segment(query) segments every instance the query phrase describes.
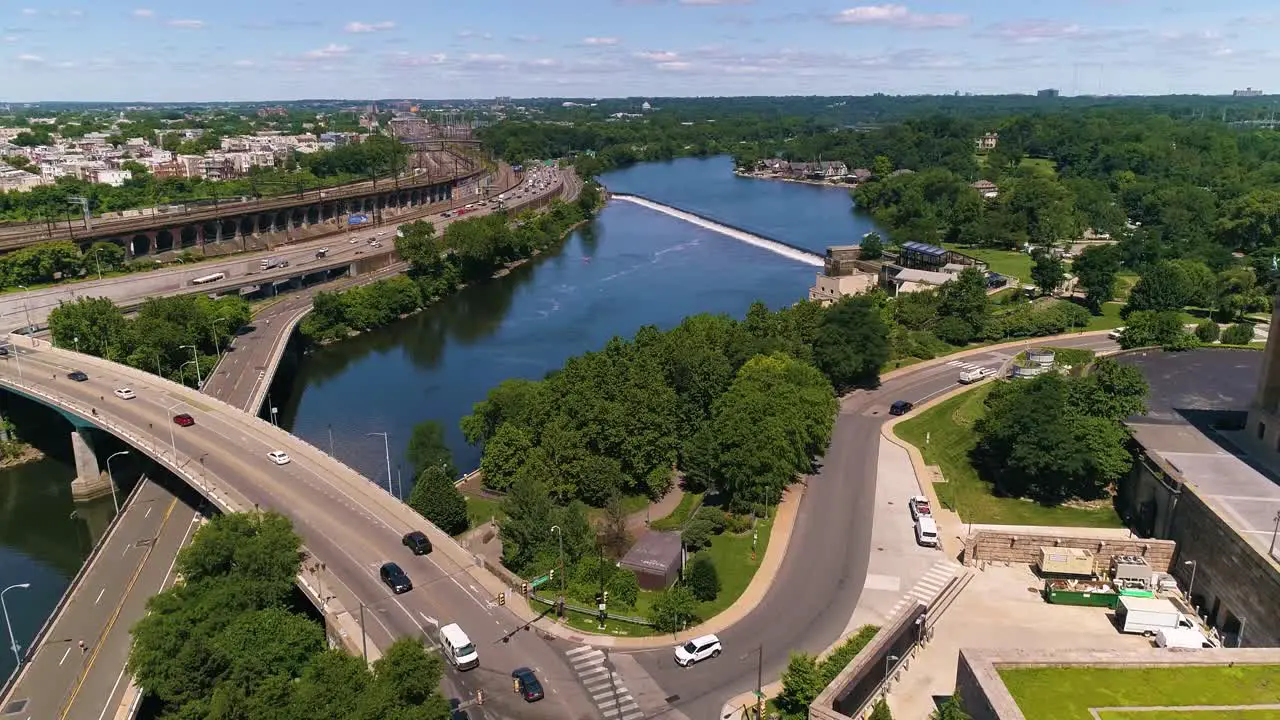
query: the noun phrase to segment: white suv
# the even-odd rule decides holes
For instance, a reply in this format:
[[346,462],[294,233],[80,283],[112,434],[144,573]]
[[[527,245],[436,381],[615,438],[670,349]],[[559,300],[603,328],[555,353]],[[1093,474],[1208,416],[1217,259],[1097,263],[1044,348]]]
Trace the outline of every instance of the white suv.
[[722,650],[721,643],[715,635],[705,635],[691,640],[683,645],[676,647],[674,651],[676,664],[682,667],[688,667],[705,659],[718,657]]

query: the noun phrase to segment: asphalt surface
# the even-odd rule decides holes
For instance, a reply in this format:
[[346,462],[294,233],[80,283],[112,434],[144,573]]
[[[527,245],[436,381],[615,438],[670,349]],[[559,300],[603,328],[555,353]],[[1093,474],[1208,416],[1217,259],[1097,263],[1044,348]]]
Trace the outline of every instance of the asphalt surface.
[[13,717],[25,720],[98,720],[112,716],[128,683],[123,674],[131,641],[129,629],[144,613],[148,598],[173,582],[173,560],[196,526],[198,514],[163,487],[145,480],[111,532],[104,540],[98,554],[3,704],[27,700],[24,710]]
[[[844,398],[827,454],[818,473],[806,479],[807,485],[785,559],[768,592],[754,611],[719,636],[725,649],[720,658],[682,669],[674,664],[672,648],[633,653],[641,666],[668,694],[670,704],[691,720],[719,719],[723,703],[737,694],[756,689],[757,649],[763,647],[763,673],[766,683],[781,676],[792,651],[819,653],[836,640],[846,628],[862,594],[873,552],[872,533],[881,425],[889,418],[888,406],[898,399],[918,404],[955,388],[963,364],[997,368],[1022,348],[994,351],[912,371],[889,380],[875,391],[858,391]],[[1081,347],[1099,350],[1115,349],[1117,344],[1101,335],[1051,342],[1052,347]]]
[[[541,641],[534,632],[521,631],[518,619],[494,601],[441,546],[449,541],[378,487],[326,455],[262,421],[136,370],[42,346],[37,350],[24,349],[0,365],[0,382],[22,382],[18,368],[27,376],[26,393],[51,392],[60,404],[118,435],[131,436],[137,449],[183,468],[219,498],[233,497],[236,506],[277,510],[291,516],[309,551],[328,566],[319,579],[325,590],[353,612],[363,603],[370,642],[384,648],[397,636],[429,637],[428,628],[457,621],[480,648],[481,668],[463,674],[449,671],[445,688],[454,698],[467,699],[480,687],[488,692],[484,706],[471,709],[471,718],[596,718],[593,706],[555,646],[571,647],[566,643]],[[509,671],[518,666],[534,667],[548,692],[546,700],[527,706],[510,692]],[[377,579],[377,568],[388,560],[397,560],[416,582],[414,591],[395,597]],[[411,557],[401,544],[401,536],[413,528],[431,534],[438,550],[425,558]],[[269,451],[283,448],[294,458],[291,463],[277,467],[266,458]],[[189,411],[196,419],[196,426],[181,429],[172,423],[172,414]],[[123,384],[135,389],[136,400],[117,400],[110,392]],[[77,384],[65,377],[73,368],[87,372],[91,379]]]
[[[252,414],[257,414],[273,373],[271,365],[289,339],[293,323],[308,311],[317,292],[331,292],[389,277],[404,272],[408,264],[396,263],[381,270],[355,277],[307,287],[282,295],[279,300],[262,308],[254,315],[253,322],[234,338],[223,359],[205,384],[205,392]],[[491,204],[459,217],[444,218],[437,216],[430,219],[439,233],[455,220],[483,216],[497,209]],[[575,197],[582,184],[572,172],[559,175],[564,181],[562,193],[567,197]],[[523,204],[557,191],[553,174],[550,186],[544,190],[513,201],[508,207],[514,209]],[[394,228],[382,230],[389,238],[385,245],[393,245]],[[507,194],[519,191],[532,180],[527,177],[522,186],[507,190]],[[362,247],[348,242],[344,245],[351,247]]]
[[[261,259],[270,258],[288,259],[292,270],[321,262],[328,264],[344,259],[354,260],[394,252],[392,238],[395,225],[420,219],[439,219],[439,213],[482,199],[457,192],[453,201],[415,208],[397,217],[385,219],[381,225],[347,231],[336,226],[322,237],[288,244],[274,249],[241,253],[198,263],[186,268],[179,267],[96,280],[84,280],[0,296],[0,327],[10,329],[32,324],[43,325],[51,311],[63,302],[71,302],[80,297],[107,297],[119,304],[135,302],[151,296],[190,293],[193,279],[220,272],[225,273],[229,280],[250,278],[261,273]],[[506,188],[516,182],[508,167],[502,166],[497,187]],[[367,245],[368,240],[379,237],[386,240],[379,249]],[[321,261],[315,257],[316,250],[329,248],[328,256]],[[219,285],[211,284],[207,288],[214,291]]]

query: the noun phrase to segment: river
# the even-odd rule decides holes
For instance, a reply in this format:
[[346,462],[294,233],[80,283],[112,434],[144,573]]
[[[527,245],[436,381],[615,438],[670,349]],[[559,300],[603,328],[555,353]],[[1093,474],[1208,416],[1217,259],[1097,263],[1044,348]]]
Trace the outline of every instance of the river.
[[[385,484],[387,477],[381,433],[388,432],[393,478],[415,423],[432,419],[442,423],[457,465],[465,470],[478,466],[479,450],[465,443],[457,423],[491,388],[506,378],[540,378],[574,355],[601,348],[613,335],[629,337],[646,324],[669,329],[687,315],[705,312],[742,316],[755,299],[777,308],[805,298],[814,278],[814,268],[629,203],[613,202],[592,223],[573,233],[559,252],[522,266],[507,276],[468,289],[411,318],[306,356],[291,377],[277,381],[281,425],[325,450],[332,446],[334,454],[367,476]],[[604,175],[602,182],[612,190],[638,194],[820,252],[828,245],[853,243],[873,227],[866,217],[853,213],[847,190],[735,177],[727,157],[642,164]]]

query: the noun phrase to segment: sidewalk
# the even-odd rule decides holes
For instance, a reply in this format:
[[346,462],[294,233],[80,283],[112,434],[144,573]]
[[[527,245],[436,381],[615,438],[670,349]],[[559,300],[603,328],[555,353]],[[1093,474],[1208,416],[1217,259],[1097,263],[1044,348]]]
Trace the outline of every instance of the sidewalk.
[[644,534],[648,532],[650,523],[659,520],[668,516],[676,510],[685,494],[676,482],[672,487],[658,502],[649,504],[646,508],[628,515],[626,521],[627,530],[633,539],[638,539]]

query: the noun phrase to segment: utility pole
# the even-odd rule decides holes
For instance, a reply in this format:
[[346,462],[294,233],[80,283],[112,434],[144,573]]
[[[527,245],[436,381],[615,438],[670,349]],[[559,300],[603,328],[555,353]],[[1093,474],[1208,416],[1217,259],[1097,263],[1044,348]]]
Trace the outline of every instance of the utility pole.
[[89,207],[89,202],[87,198],[80,196],[67,196],[66,201],[70,204],[78,205],[82,208],[85,228],[87,230],[92,230],[91,219],[91,215]]

